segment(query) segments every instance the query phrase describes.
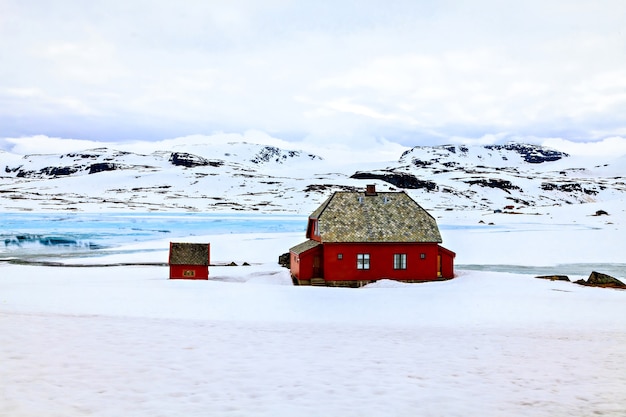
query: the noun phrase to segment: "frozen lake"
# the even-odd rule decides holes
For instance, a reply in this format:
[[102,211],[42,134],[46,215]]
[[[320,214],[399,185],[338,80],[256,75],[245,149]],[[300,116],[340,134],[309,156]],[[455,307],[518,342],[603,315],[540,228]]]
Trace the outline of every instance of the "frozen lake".
[[114,213],[3,213],[0,220],[0,258],[75,256],[96,255],[100,249],[109,249],[130,244],[170,238],[235,233],[261,233],[304,232],[306,227],[306,217],[289,215],[250,214],[162,213],[157,214],[147,213],[138,214],[134,213],[120,214]]
[[[247,213],[220,214],[200,213],[31,213],[3,213],[0,219],[0,261],[39,262],[53,262],[58,259],[96,257],[116,253],[141,253],[166,250],[140,245],[146,242],[197,236],[232,234],[301,233],[303,239],[307,222],[306,216]],[[620,261],[607,263],[587,261],[571,262],[572,257],[568,256],[549,265],[542,262],[520,262],[521,256],[508,256],[508,251],[489,249],[499,253],[497,257],[488,259],[480,253],[488,250],[476,250],[475,239],[479,238],[484,243],[493,240],[495,245],[514,239],[531,241],[535,238],[535,243],[524,251],[530,253],[537,244],[535,236],[540,236],[542,240],[557,233],[587,234],[600,232],[598,228],[582,224],[561,225],[532,223],[490,226],[440,223],[440,228],[444,237],[444,245],[457,252],[456,268],[460,270],[471,270],[541,275],[562,274],[573,276],[588,276],[593,269],[619,277],[626,277],[626,264]],[[479,254],[468,257],[473,251]]]
[[551,266],[512,265],[508,264],[491,264],[487,265],[465,264],[457,264],[455,268],[463,270],[499,272],[515,273],[533,275],[566,275],[570,277],[588,277],[591,271],[596,271],[608,274],[617,277],[626,277],[626,263],[564,263]]

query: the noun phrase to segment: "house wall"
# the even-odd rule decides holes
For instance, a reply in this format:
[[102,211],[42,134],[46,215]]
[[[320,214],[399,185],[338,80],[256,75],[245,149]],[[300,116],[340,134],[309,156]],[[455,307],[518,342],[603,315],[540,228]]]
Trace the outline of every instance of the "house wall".
[[301,275],[302,258],[297,254],[293,252],[290,252],[290,269],[291,275],[293,279],[300,279]]
[[204,265],[170,265],[170,279],[208,279],[209,273],[208,266]]
[[439,245],[439,255],[441,258],[441,278],[450,279],[454,277],[454,261],[455,253],[444,248]]
[[[372,281],[380,279],[393,279],[410,281],[419,280],[433,280],[442,279],[438,275],[438,264],[439,246],[435,243],[325,243],[323,268],[325,272],[324,277],[327,281]],[[366,253],[370,254],[370,269],[357,269],[357,254]],[[394,269],[394,254],[407,254],[407,262],[406,269]]]
[[[299,281],[310,281],[311,278],[318,277],[323,277],[322,246],[318,246],[303,253],[298,254],[291,252],[290,255],[290,269],[292,277]],[[316,256],[319,260],[319,268],[315,267]]]

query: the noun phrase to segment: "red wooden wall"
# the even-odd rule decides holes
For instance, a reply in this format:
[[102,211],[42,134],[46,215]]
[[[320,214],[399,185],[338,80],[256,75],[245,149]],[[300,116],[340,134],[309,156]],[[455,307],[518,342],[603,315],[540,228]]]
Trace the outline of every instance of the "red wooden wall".
[[[322,246],[318,246],[314,248],[298,255],[294,253],[291,253],[290,268],[292,276],[300,280],[309,280],[315,277],[324,277],[323,264],[322,257],[323,253]],[[315,262],[319,262],[319,269],[315,268],[314,267]],[[317,256],[318,261],[315,260]]]
[[170,279],[208,279],[209,275],[209,267],[206,265],[170,265]]
[[[348,243],[335,244],[325,243],[324,248],[324,263],[325,279],[330,281],[353,280],[362,281],[383,279],[414,280],[433,280],[438,279],[439,253],[439,246],[435,243]],[[357,269],[357,254],[363,254],[367,252],[370,256],[370,269]],[[406,269],[394,269],[394,254],[406,254]]]
[[439,255],[441,259],[440,261],[441,263],[440,269],[441,273],[441,278],[449,279],[454,278],[454,263],[455,253],[443,247],[439,246]]

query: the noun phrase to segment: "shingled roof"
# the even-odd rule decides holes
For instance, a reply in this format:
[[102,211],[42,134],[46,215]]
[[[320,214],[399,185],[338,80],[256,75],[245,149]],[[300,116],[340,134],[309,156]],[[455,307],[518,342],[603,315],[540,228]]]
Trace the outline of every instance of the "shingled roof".
[[322,243],[373,242],[430,242],[441,243],[442,239],[435,219],[415,201],[404,192],[380,192],[373,195],[361,192],[336,192],[311,214],[310,219],[318,219],[319,231]]
[[193,243],[177,243],[171,242],[169,263],[172,265],[209,265],[209,244]]
[[297,253],[295,254],[300,254],[320,245],[321,245],[321,243],[313,240],[308,240],[306,241],[291,248],[290,247],[290,252]]

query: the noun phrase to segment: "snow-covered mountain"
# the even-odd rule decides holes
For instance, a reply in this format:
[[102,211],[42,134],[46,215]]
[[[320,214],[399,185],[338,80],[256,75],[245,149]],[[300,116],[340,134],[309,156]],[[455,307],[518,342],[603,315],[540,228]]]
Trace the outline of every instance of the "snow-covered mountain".
[[170,149],[140,153],[104,148],[98,148],[69,153],[19,155],[0,151],[0,207],[5,210],[73,210],[77,211],[124,210],[153,211],[221,211],[228,210],[309,213],[333,191],[359,189],[371,182],[376,183],[380,190],[405,190],[430,209],[495,209],[511,206],[515,208],[603,201],[623,197],[626,192],[626,171],[623,157],[615,161],[593,161],[573,157],[558,151],[534,145],[511,143],[503,145],[414,147],[400,155],[397,161],[370,166],[336,166],[313,154],[270,146],[240,142],[214,144],[193,142],[186,145],[177,144]]
[[435,195],[435,206],[443,209],[454,208],[486,209],[509,206],[539,206],[582,203],[609,200],[622,196],[626,191],[626,170],[623,157],[610,163],[584,158],[575,158],[565,153],[536,145],[509,143],[504,145],[415,147],[404,153],[400,158],[397,165],[385,169],[355,173],[354,178],[379,178],[405,188],[421,190],[422,198]]

